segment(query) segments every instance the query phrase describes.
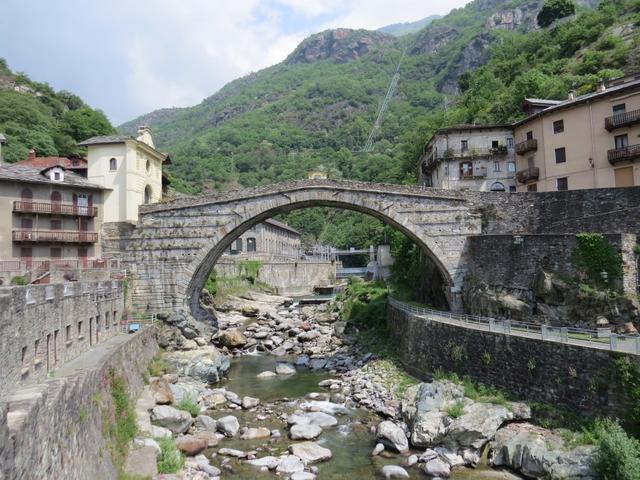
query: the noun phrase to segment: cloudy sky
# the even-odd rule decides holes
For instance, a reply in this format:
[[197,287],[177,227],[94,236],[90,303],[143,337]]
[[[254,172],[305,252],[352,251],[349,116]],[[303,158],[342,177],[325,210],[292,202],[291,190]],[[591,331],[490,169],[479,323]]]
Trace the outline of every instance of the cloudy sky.
[[434,14],[445,14],[453,8],[463,6],[468,0],[425,1],[421,0],[88,0],[3,0],[0,15],[0,57],[5,57],[13,71],[23,71],[35,80],[48,82],[56,89],[67,89],[79,95],[92,106],[103,110],[116,125],[157,108],[194,105],[215,92],[230,80],[281,61],[308,35],[329,28],[341,27],[374,29],[391,23],[413,21]]

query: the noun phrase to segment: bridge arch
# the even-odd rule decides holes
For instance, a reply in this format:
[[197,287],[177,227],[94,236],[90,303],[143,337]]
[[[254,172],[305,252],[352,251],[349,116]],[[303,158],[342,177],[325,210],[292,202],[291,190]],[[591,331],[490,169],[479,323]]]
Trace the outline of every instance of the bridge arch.
[[[166,293],[153,292],[156,297],[163,296],[161,306],[147,302],[145,307],[154,309],[176,307],[182,304],[191,309],[196,318],[205,318],[209,316],[199,305],[200,292],[216,262],[234,240],[255,225],[277,214],[310,207],[330,207],[356,211],[376,218],[400,231],[417,244],[431,259],[438,269],[447,288],[445,292],[451,307],[456,309],[451,294],[461,283],[461,254],[467,234],[478,232],[481,227],[468,213],[465,199],[459,193],[395,185],[372,184],[326,180],[302,181],[217,194],[206,197],[195,197],[141,207],[141,219],[135,236],[141,241],[131,243],[140,251],[139,267],[147,270],[143,275],[149,284],[141,287],[147,291],[158,289],[159,280],[152,279],[153,263],[158,262],[158,272],[170,251],[178,266],[164,267],[163,276],[175,279],[171,285],[165,285],[164,290],[173,294],[170,305],[166,303]],[[180,238],[179,249],[174,243],[173,238]]]

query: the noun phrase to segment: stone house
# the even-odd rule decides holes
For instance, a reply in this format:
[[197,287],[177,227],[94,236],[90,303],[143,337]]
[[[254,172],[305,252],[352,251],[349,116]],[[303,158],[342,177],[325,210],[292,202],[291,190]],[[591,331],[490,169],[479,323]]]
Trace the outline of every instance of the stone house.
[[263,222],[256,225],[244,233],[231,244],[225,256],[240,256],[253,259],[266,260],[296,260],[300,258],[301,244],[301,236],[300,232],[281,222],[272,219],[268,219]]
[[490,191],[515,191],[515,165],[513,131],[510,125],[469,125],[463,124],[440,129],[428,141],[419,160],[419,184],[426,187],[459,190]]

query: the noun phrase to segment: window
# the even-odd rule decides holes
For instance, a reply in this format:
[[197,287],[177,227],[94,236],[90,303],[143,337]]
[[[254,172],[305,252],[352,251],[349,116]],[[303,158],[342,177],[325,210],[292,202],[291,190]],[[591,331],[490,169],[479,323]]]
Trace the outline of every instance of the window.
[[116,171],[117,169],[117,162],[116,158],[111,158],[109,161],[109,167],[110,171]]
[[470,177],[473,175],[473,166],[471,162],[461,162],[460,165],[460,176],[461,178]]
[[243,249],[241,248],[243,247],[242,243],[242,239],[240,238],[235,241],[235,249],[238,253],[242,252]]
[[151,166],[150,162],[148,159],[146,162],[146,171],[149,172],[150,172]]
[[22,218],[21,221],[21,228],[24,229],[29,230],[33,229],[33,219],[29,218]]
[[256,239],[254,238],[247,238],[247,252],[255,252],[256,250]]
[[51,219],[50,223],[51,227],[51,230],[61,230],[62,228],[62,223],[60,219]]
[[494,172],[500,172],[500,161],[495,161],[493,162],[494,166]]
[[35,363],[39,363],[38,359],[39,351],[39,339],[36,339],[34,343],[34,359]]
[[618,149],[626,148],[628,145],[628,135],[626,134],[622,134],[624,135],[619,135],[615,136],[615,148]]
[[527,166],[530,170],[531,169],[535,167],[535,158],[533,157],[529,157],[527,160]]
[[24,188],[21,193],[21,199],[23,202],[28,201],[32,201],[33,197],[33,192],[28,188]]
[[505,190],[505,185],[500,182],[494,182],[491,187],[491,191],[498,192],[504,192]]
[[69,343],[71,342],[71,325],[67,325],[65,328],[65,341]]
[[515,173],[516,171],[516,166],[515,162],[511,161],[509,162],[507,162],[507,171],[510,173]]
[[26,360],[27,354],[27,348],[28,347],[24,346],[21,351],[21,360],[23,367],[24,365]]
[[112,318],[114,327],[115,325],[116,327],[118,323],[117,316],[117,311],[114,310],[113,313]]
[[528,131],[526,134],[526,140],[532,140],[533,138],[533,133],[532,131]]
[[556,178],[557,191],[564,191],[568,190],[568,178],[566,177]]
[[[447,176],[449,175],[449,165],[447,164],[445,164],[444,169],[444,175]],[[437,177],[437,169],[436,171],[436,179]]]
[[83,331],[82,333],[83,322],[81,321],[79,321],[77,325],[77,335],[79,339],[83,338]]
[[50,256],[52,259],[56,259],[61,258],[61,248],[59,247],[51,247],[50,250]]
[[493,140],[492,143],[492,149],[494,149],[494,150],[499,148],[499,141],[495,140]]
[[615,105],[612,107],[613,115],[616,115],[621,114],[626,112],[626,104],[617,104],[619,105]]
[[466,140],[462,140],[461,143],[461,151],[464,152],[468,150],[468,141]]
[[507,138],[507,146],[509,149],[513,149],[514,145],[514,141],[513,138]]
[[565,163],[566,161],[566,147],[562,147],[560,148],[555,149],[555,162],[556,164]]
[[511,193],[515,193],[516,191],[516,186],[509,186],[509,192]]
[[151,187],[147,185],[145,188],[144,193],[144,204],[149,204],[151,203],[152,195]]
[[109,312],[105,312],[105,329],[107,329],[107,331],[110,327],[110,319]]
[[60,203],[62,202],[62,198],[61,193],[57,191],[53,191],[51,194],[51,202],[56,203]]
[[563,120],[558,120],[553,122],[553,130],[554,134],[558,134],[564,132],[564,124]]
[[531,184],[527,185],[527,191],[530,192],[537,192],[537,184]]

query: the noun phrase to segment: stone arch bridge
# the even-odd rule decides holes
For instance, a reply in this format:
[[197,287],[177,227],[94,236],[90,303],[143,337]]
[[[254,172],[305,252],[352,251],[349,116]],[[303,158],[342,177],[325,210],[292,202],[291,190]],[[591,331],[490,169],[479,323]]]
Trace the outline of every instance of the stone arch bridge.
[[293,181],[292,182],[202,196],[181,198],[168,202],[140,207],[139,222],[132,234],[122,243],[126,253],[125,260],[131,280],[133,307],[138,310],[165,311],[184,306],[189,307],[198,319],[206,313],[199,308],[199,294],[214,264],[235,238],[256,224],[276,214],[303,208],[321,206],[349,209],[373,216],[403,232],[424,250],[438,267],[446,284],[445,293],[453,310],[460,309],[459,293],[465,274],[464,250],[466,237],[481,233],[480,214],[473,213],[466,198],[459,192],[395,185],[326,180]]

